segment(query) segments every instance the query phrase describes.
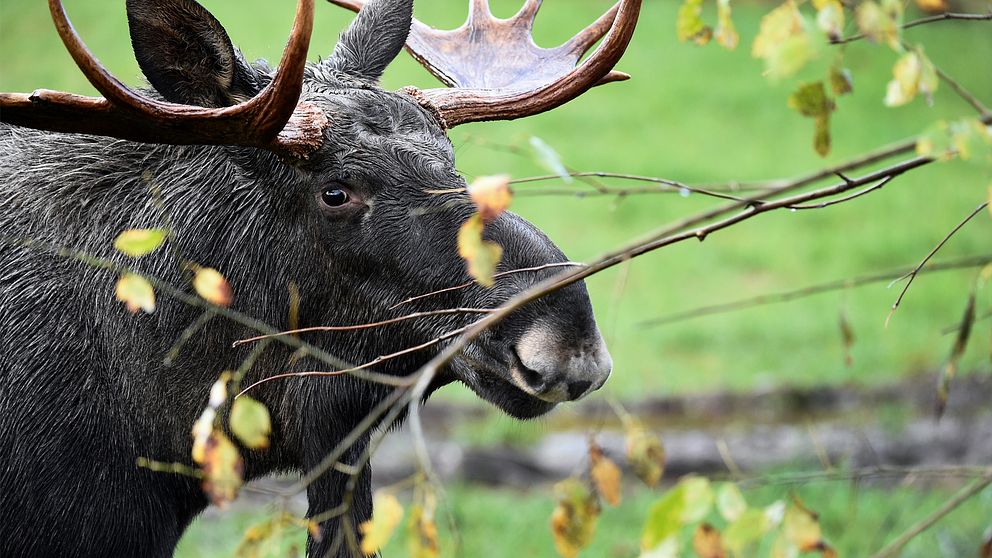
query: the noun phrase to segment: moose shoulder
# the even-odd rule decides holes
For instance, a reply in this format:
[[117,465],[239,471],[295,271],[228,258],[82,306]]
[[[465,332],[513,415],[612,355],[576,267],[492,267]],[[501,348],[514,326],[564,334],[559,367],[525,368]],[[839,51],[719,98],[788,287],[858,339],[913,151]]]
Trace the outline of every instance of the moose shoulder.
[[[461,283],[468,277],[455,245],[458,228],[475,210],[465,194],[431,192],[464,189],[445,128],[465,122],[523,117],[558,106],[599,83],[626,78],[612,69],[631,37],[641,1],[623,0],[594,24],[557,50],[533,48],[528,31],[540,1],[529,0],[511,20],[493,20],[484,1],[473,1],[467,25],[453,31],[436,31],[412,18],[412,0],[334,0],[360,12],[328,59],[313,65],[305,63],[314,2],[300,0],[292,35],[278,70],[246,63],[218,21],[193,0],[127,0],[134,54],[154,91],[132,92],[101,68],[69,25],[59,0],[49,0],[57,28],[72,56],[104,98],[89,98],[53,91],[0,95],[0,361],[0,440],[7,453],[0,475],[0,556],[169,556],[187,525],[208,503],[197,479],[138,468],[137,458],[190,463],[191,430],[219,373],[253,362],[245,383],[281,372],[321,369],[322,364],[279,343],[231,347],[257,331],[163,295],[154,314],[129,315],[110,294],[115,274],[71,255],[88,254],[179,286],[189,284],[190,262],[222,270],[235,291],[233,310],[279,329],[290,328],[289,308],[298,307],[298,326],[369,323],[407,313],[448,308],[494,308],[553,271],[507,274],[490,289],[473,286],[393,307],[408,297]],[[512,416],[531,418],[601,387],[611,370],[611,360],[597,328],[584,285],[576,283],[527,305],[468,345],[441,373],[432,388],[458,380]],[[271,447],[262,452],[243,448],[246,480],[275,471],[310,471],[395,388],[346,375],[328,379],[294,378],[262,384],[252,394],[272,412]],[[361,363],[425,342],[472,322],[475,316],[449,312],[364,330],[307,334],[302,339],[346,362]],[[486,226],[486,237],[504,247],[501,272],[567,261],[559,249],[532,224],[506,212]],[[384,91],[375,83],[404,45],[451,89]],[[168,246],[138,260],[125,260],[109,243],[121,230],[154,227],[169,229]],[[348,476],[332,470],[308,485],[310,517],[340,506]],[[350,556],[336,516],[321,525],[323,537],[308,542],[308,554]],[[376,373],[407,377],[444,347],[440,344],[378,365]],[[372,514],[368,470],[360,477],[347,524],[356,526]],[[367,447],[367,435],[349,448],[340,461],[355,463]],[[578,58],[604,34],[603,44],[581,64]],[[190,324],[206,323],[191,336]],[[452,58],[452,44],[464,47]]]

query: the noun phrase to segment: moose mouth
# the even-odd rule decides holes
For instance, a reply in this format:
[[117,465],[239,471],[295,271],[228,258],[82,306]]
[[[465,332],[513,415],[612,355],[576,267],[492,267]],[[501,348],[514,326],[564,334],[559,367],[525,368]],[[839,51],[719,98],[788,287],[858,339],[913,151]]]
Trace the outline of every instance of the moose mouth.
[[519,359],[512,348],[497,352],[501,355],[496,357],[489,348],[473,344],[466,348],[463,354],[453,360],[451,364],[451,371],[457,379],[466,385],[478,395],[512,417],[519,419],[535,418],[550,412],[557,404],[539,398],[518,387],[510,378],[513,374],[520,374],[522,370],[533,373],[522,366]]

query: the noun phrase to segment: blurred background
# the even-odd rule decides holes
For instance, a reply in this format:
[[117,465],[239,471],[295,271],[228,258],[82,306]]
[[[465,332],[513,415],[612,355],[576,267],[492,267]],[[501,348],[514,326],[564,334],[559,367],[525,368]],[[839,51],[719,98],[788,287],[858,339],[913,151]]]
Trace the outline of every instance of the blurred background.
[[[457,556],[554,556],[547,521],[554,504],[548,485],[583,468],[589,434],[622,462],[623,442],[617,417],[606,402],[616,399],[666,441],[669,481],[691,471],[724,476],[733,463],[748,476],[842,467],[992,464],[992,385],[989,346],[991,320],[978,322],[942,420],[933,420],[935,381],[955,338],[944,331],[959,322],[976,275],[975,269],[920,275],[889,325],[884,323],[899,290],[884,281],[787,302],[663,324],[651,320],[694,308],[915,265],[953,227],[988,196],[988,167],[957,161],[925,167],[898,178],[879,192],[826,210],[769,213],[698,242],[671,246],[594,276],[586,282],[616,365],[608,385],[582,403],[563,407],[546,418],[524,424],[502,416],[461,386],[446,387],[426,406],[428,435],[438,472],[447,482],[442,514],[445,536],[458,532]],[[618,69],[632,74],[631,81],[599,87],[555,111],[518,121],[460,126],[450,132],[464,176],[506,173],[518,178],[550,173],[530,144],[534,136],[553,148],[567,168],[663,177],[699,186],[799,176],[920,133],[938,120],[971,116],[974,111],[943,84],[929,107],[922,99],[896,109],[882,104],[897,53],[862,40],[843,48],[844,63],[853,76],[854,94],[840,98],[832,119],[833,151],[823,159],[812,150],[812,122],[785,106],[795,82],[771,83],[749,51],[761,17],[775,5],[764,1],[733,2],[734,20],[742,42],[735,51],[677,42],[675,31],[676,1],[646,0],[636,34]],[[518,184],[512,209],[539,225],[575,261],[585,261],[718,201],[693,194],[663,193],[598,197],[589,183],[553,181]],[[957,483],[916,477],[883,482],[744,483],[749,501],[768,503],[794,490],[820,513],[825,535],[844,555],[866,555],[946,499]],[[44,1],[2,0],[0,9],[0,92],[49,88],[93,95],[56,36]],[[930,60],[987,103],[992,102],[992,35],[989,24],[950,21],[906,30],[907,39],[925,44]],[[219,18],[248,59],[278,60],[293,18],[293,0],[199,0]],[[69,14],[86,43],[115,75],[134,87],[143,82],[132,55],[122,0],[64,0]],[[972,556],[992,515],[992,491],[987,490],[906,547],[904,556]],[[266,512],[268,501],[247,494],[228,512],[207,511],[180,544],[179,557],[230,554],[246,526]],[[589,556],[636,556],[645,510],[659,494],[644,489],[632,492],[626,505],[606,512]],[[609,0],[547,0],[538,18],[534,35],[541,46],[558,45],[609,8]],[[395,482],[413,471],[414,463],[405,432],[392,433],[373,463],[377,484]],[[945,260],[992,252],[992,220],[984,212],[953,238],[936,258]],[[310,59],[327,56],[353,14],[320,1]],[[454,28],[466,18],[463,0],[417,0],[415,15],[435,27]],[[437,85],[405,52],[384,75],[384,88]],[[494,14],[507,18],[519,8],[518,0],[492,0]],[[992,2],[955,4],[959,11],[988,12]],[[979,313],[989,310],[988,288],[979,293]],[[845,348],[840,315],[854,334]],[[821,52],[821,66],[830,64],[837,49]],[[713,4],[705,4],[704,18],[715,19]],[[922,16],[910,2],[906,20]]]

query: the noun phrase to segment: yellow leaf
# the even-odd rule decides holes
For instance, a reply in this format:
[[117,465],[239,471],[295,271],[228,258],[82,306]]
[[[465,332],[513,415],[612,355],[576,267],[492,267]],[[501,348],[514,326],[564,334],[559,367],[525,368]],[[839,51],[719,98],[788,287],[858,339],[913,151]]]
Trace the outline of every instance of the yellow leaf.
[[717,529],[708,523],[704,522],[698,526],[693,535],[693,547],[699,558],[725,558],[726,554],[720,533]]
[[661,440],[648,430],[638,421],[628,416],[623,419],[626,441],[627,459],[635,474],[647,485],[652,487],[657,485],[663,475],[665,463],[665,452]]
[[269,447],[269,436],[271,432],[271,422],[268,410],[263,404],[247,396],[242,396],[233,402],[230,415],[229,422],[232,433],[247,447],[254,449],[263,449]]
[[509,186],[510,175],[483,176],[479,177],[468,186],[468,193],[475,204],[483,221],[489,223],[508,208],[512,200],[512,192]]
[[888,83],[886,96],[884,102],[886,106],[899,106],[909,103],[915,96],[918,90],[922,69],[919,57],[915,52],[909,52],[900,57],[893,67],[893,73],[894,79]]
[[301,520],[287,513],[281,513],[249,527],[245,532],[242,539],[233,555],[238,558],[269,558],[275,556],[286,556],[285,551],[286,546],[299,539],[300,529],[313,523]]
[[844,9],[839,0],[819,0],[817,8],[817,25],[830,39],[839,39],[843,30],[844,24]]
[[820,548],[822,536],[817,515],[805,508],[798,499],[794,498],[792,503],[787,507],[783,521],[783,532],[788,540],[800,550],[804,552]]
[[411,558],[438,558],[439,552],[438,531],[434,520],[436,500],[432,491],[426,491],[423,498],[423,503],[418,503],[411,506],[408,527],[408,548]]
[[163,243],[167,233],[164,229],[132,229],[121,232],[114,241],[114,247],[119,251],[129,256],[136,257],[141,257],[153,251]]
[[362,523],[358,528],[363,535],[360,546],[363,553],[367,555],[372,555],[379,551],[386,544],[401,521],[403,514],[403,509],[396,497],[387,492],[377,491],[373,498],[373,515],[371,519]]
[[207,445],[214,428],[214,423],[216,416],[216,409],[207,406],[194,424],[192,430],[193,443],[191,455],[193,461],[199,464],[203,464],[206,459],[206,455]]
[[617,506],[621,501],[621,483],[622,473],[618,466],[603,453],[602,449],[594,443],[590,443],[589,450],[591,467],[590,474],[598,492],[606,502],[613,506]]
[[916,0],[917,7],[924,11],[932,13],[940,13],[948,11],[949,8],[947,0]]
[[150,283],[143,277],[129,273],[125,273],[116,283],[115,294],[117,300],[123,302],[131,313],[137,313],[140,309],[147,313],[153,313],[155,309],[155,298],[154,291]]
[[556,484],[554,488],[558,503],[551,517],[551,528],[556,549],[563,558],[573,558],[592,541],[600,510],[596,500],[580,480],[573,478],[569,478]]
[[880,5],[872,0],[860,4],[855,12],[856,21],[861,32],[865,34],[870,40],[888,45],[896,51],[901,51],[901,37],[902,3],[898,0],[886,0]]
[[243,482],[243,463],[239,452],[227,436],[215,429],[209,437],[206,444],[204,459],[202,466],[204,475],[203,488],[213,504],[219,507],[224,507],[236,498],[238,492]]
[[717,43],[729,50],[734,50],[737,46],[739,42],[739,37],[732,19],[732,12],[730,4],[730,0],[717,0],[717,26],[715,32],[715,36]]
[[469,275],[475,279],[479,284],[491,288],[495,282],[493,276],[502,254],[502,248],[498,243],[482,240],[482,234],[484,226],[481,216],[477,213],[472,216],[461,226],[457,238],[459,254],[467,263]]
[[691,40],[701,45],[707,44],[712,35],[712,30],[701,20],[702,4],[702,0],[684,0],[678,12],[676,22],[676,30],[678,39],[682,42]]
[[229,306],[232,300],[232,292],[230,287],[223,275],[213,268],[197,268],[194,279],[193,284],[195,290],[202,298],[211,303],[220,306]]
[[803,19],[794,1],[788,0],[767,14],[762,19],[758,34],[752,45],[752,55],[765,61],[766,74],[774,80],[790,76],[799,70],[810,60],[816,56],[814,45]]

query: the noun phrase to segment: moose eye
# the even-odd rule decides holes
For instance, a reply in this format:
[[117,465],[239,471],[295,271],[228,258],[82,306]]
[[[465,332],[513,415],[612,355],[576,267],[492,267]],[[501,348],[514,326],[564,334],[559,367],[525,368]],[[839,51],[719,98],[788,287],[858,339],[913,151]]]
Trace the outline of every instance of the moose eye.
[[349,194],[343,190],[334,188],[324,189],[321,195],[321,199],[324,204],[329,207],[339,207],[347,203],[350,198]]

